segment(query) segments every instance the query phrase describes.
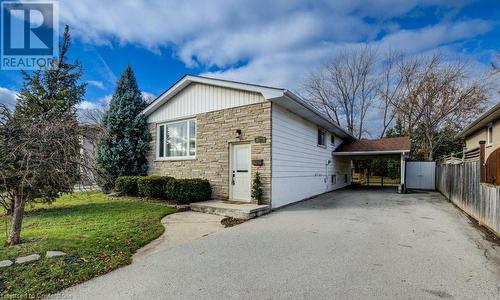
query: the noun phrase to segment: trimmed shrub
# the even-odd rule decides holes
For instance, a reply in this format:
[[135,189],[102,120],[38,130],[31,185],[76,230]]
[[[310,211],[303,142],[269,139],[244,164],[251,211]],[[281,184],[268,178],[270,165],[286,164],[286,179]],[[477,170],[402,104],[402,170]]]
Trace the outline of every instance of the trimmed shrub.
[[138,191],[139,195],[147,198],[166,199],[172,199],[168,197],[167,198],[166,189],[167,184],[171,181],[176,179],[172,177],[162,176],[147,176],[138,179],[137,182]]
[[175,200],[179,204],[187,204],[193,202],[205,201],[211,198],[212,193],[209,181],[205,179],[176,179],[168,182],[166,186],[166,192],[167,196]]
[[121,176],[116,179],[115,184],[115,192],[130,196],[138,196],[138,190],[137,181],[144,176]]

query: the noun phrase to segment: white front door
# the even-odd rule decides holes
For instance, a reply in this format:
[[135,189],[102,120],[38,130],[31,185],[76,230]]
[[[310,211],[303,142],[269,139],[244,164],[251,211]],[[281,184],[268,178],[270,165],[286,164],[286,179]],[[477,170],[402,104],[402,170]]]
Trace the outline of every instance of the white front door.
[[250,151],[250,144],[237,144],[231,146],[230,173],[230,200],[242,201],[249,202],[251,201],[250,184],[251,174]]

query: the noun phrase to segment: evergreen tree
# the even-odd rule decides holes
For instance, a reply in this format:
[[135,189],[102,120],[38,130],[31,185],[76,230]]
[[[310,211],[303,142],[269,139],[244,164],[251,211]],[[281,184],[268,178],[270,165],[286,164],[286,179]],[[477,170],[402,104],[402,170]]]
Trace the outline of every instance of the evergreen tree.
[[384,135],[388,138],[397,137],[401,137],[406,135],[406,133],[402,124],[402,122],[400,118],[397,118],[395,126],[387,130],[386,135]]
[[263,194],[262,184],[260,174],[259,172],[256,172],[255,177],[252,184],[251,195],[251,197],[255,200],[257,200],[260,205],[260,201],[261,202]]
[[71,192],[76,182],[80,156],[79,127],[77,122],[76,105],[82,100],[85,93],[86,85],[78,82],[83,72],[79,62],[67,63],[67,57],[70,46],[70,33],[66,25],[58,59],[53,60],[51,65],[44,69],[37,70],[32,73],[24,72],[24,83],[19,94],[17,103],[13,115],[6,109],[1,111],[0,134],[0,181],[2,185],[0,198],[4,207],[12,213],[12,225],[7,244],[19,244],[25,204],[34,201],[52,201],[64,192]]
[[109,105],[109,110],[104,114],[102,122],[105,133],[99,144],[97,151],[97,161],[99,165],[106,177],[102,183],[105,188],[110,188],[118,176],[131,175],[145,175],[148,169],[147,160],[147,153],[150,147],[149,143],[151,139],[145,115],[139,114],[146,108],[147,104],[144,99],[136,81],[132,68],[128,65],[119,79],[115,90]]

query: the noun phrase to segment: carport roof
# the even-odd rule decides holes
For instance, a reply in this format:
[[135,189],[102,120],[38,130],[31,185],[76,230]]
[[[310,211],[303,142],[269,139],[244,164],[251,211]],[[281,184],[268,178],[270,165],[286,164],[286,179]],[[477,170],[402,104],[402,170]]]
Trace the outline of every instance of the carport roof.
[[376,139],[364,139],[358,140],[343,144],[339,147],[332,153],[335,155],[363,155],[386,154],[406,153],[410,151],[411,147],[410,137],[405,136],[405,137],[388,138]]

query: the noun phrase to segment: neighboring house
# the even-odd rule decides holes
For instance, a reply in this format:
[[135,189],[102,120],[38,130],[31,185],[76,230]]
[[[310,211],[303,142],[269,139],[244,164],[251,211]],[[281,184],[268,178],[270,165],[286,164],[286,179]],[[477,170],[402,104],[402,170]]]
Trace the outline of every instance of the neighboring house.
[[257,171],[261,174],[264,194],[262,202],[275,208],[319,194],[344,187],[351,183],[351,162],[349,157],[335,157],[331,154],[341,143],[356,140],[351,135],[317,111],[303,100],[288,90],[284,89],[187,75],[162,94],[142,112],[147,116],[152,136],[151,151],[149,157],[149,175],[167,175],[179,178],[192,178],[199,177],[208,179],[212,186],[214,199],[251,202],[251,184]]
[[96,164],[95,161],[95,155],[100,129],[99,125],[83,124],[80,125],[81,133],[79,137],[80,143],[80,164],[78,170],[78,186],[91,186],[96,184],[95,173]]
[[484,142],[484,158],[486,177],[484,181],[488,183],[492,183],[500,185],[500,107],[500,103],[498,103],[465,128],[458,136],[465,139],[466,147],[465,151],[468,152],[474,151],[480,148],[480,142]]

